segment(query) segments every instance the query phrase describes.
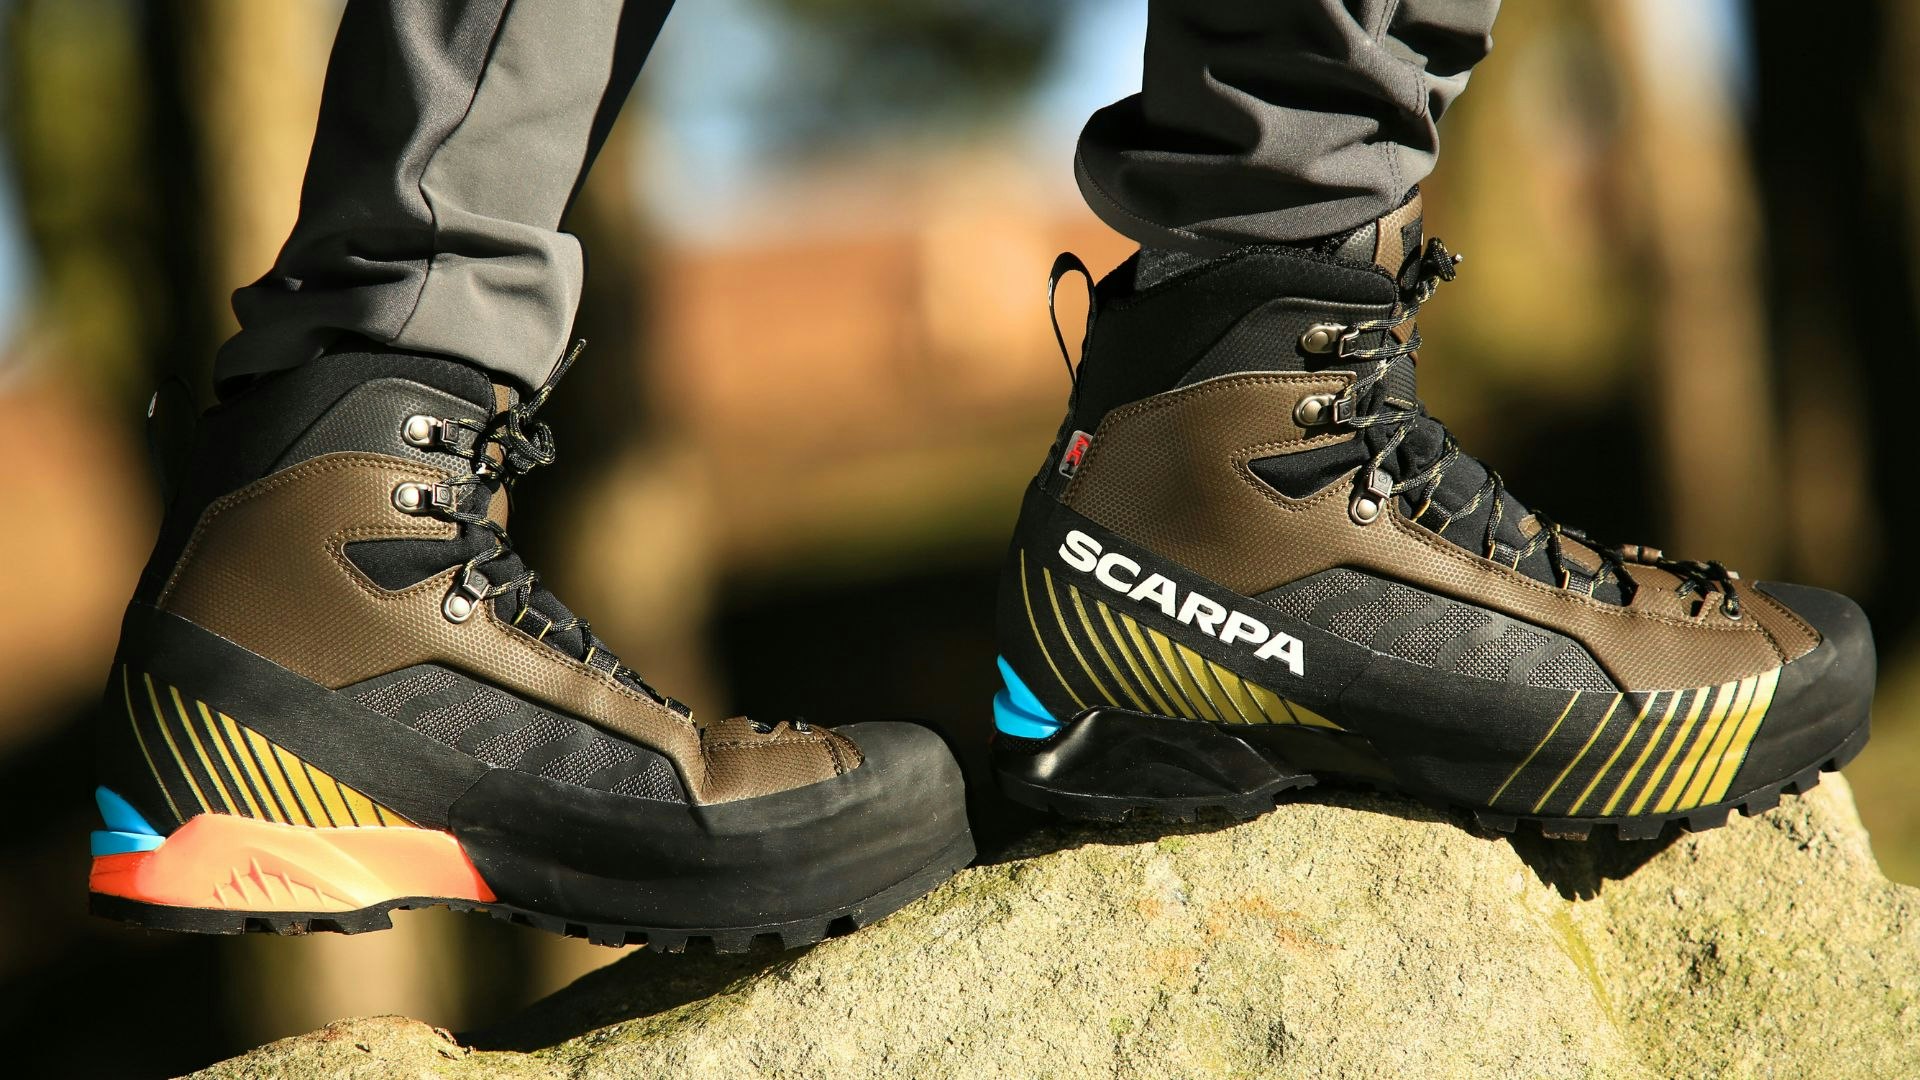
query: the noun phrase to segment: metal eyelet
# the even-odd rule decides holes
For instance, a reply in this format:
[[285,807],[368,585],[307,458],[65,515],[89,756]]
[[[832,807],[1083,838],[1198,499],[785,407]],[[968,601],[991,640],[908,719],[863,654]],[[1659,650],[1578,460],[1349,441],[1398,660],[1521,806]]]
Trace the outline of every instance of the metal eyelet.
[[1368,471],[1363,489],[1356,493],[1349,506],[1350,518],[1358,525],[1370,525],[1380,517],[1392,492],[1392,479],[1383,469],[1373,468]]
[[1348,327],[1334,323],[1318,323],[1307,328],[1299,339],[1299,347],[1305,352],[1318,355],[1334,352],[1338,347],[1343,335],[1348,331]]
[[456,490],[451,484],[439,483],[403,482],[394,488],[391,496],[394,507],[404,513],[415,516],[449,513],[456,508]]
[[1294,423],[1303,428],[1310,428],[1328,424],[1332,418],[1336,396],[1331,393],[1318,393],[1305,396],[1296,404],[1293,414]]
[[434,417],[416,414],[408,418],[402,429],[402,438],[410,445],[420,448],[432,448],[438,440],[438,433],[442,422]]
[[403,482],[394,488],[392,494],[392,502],[395,508],[406,514],[417,515],[431,512],[433,507],[433,485],[413,482]]
[[1345,425],[1351,423],[1356,416],[1357,406],[1351,387],[1336,397],[1332,404],[1332,423],[1339,425]]
[[443,616],[452,623],[459,624],[469,620],[485,597],[490,582],[476,570],[468,570],[444,598],[442,608]]

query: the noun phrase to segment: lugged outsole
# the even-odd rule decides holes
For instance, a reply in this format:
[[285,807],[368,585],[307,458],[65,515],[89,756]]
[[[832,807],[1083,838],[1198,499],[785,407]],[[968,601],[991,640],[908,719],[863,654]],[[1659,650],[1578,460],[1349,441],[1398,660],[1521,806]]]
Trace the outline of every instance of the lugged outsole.
[[[1693,833],[1724,826],[1735,810],[1750,818],[1774,808],[1784,793],[1803,794],[1817,786],[1824,772],[1839,771],[1865,748],[1870,727],[1864,723],[1828,755],[1785,780],[1761,787],[1743,797],[1673,813],[1609,818],[1559,818],[1505,813],[1427,797],[1385,784],[1365,784],[1375,790],[1411,798],[1438,810],[1469,813],[1480,828],[1509,835],[1536,826],[1542,835],[1555,839],[1584,840],[1609,827],[1623,840],[1657,839],[1672,825]],[[1264,789],[1242,795],[1152,800],[1074,794],[1031,785],[1003,773],[998,776],[1002,793],[1017,803],[1073,820],[1113,823],[1133,817],[1152,817],[1184,823],[1195,822],[1205,813],[1216,813],[1242,823],[1275,810],[1284,794],[1318,785],[1318,778],[1308,775],[1287,776]]]
[[148,929],[211,934],[269,933],[288,936],[322,933],[356,934],[392,928],[391,912],[443,906],[455,911],[484,913],[503,921],[609,946],[642,945],[656,952],[680,953],[696,942],[709,942],[717,953],[747,952],[758,940],[773,939],[783,948],[798,948],[865,927],[930,892],[974,860],[975,850],[971,835],[962,835],[930,863],[893,885],[857,902],[805,919],[742,927],[708,928],[668,928],[575,921],[507,904],[441,897],[401,897],[354,910],[334,912],[254,912],[161,905],[96,893],[90,895],[90,911],[95,915]]

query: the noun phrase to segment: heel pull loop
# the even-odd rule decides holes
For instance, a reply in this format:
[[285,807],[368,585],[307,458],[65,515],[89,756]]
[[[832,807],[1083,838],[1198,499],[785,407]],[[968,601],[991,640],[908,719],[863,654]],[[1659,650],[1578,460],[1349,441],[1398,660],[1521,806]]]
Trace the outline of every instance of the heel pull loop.
[[1088,293],[1088,307],[1085,330],[1081,344],[1081,356],[1083,360],[1091,338],[1096,311],[1095,281],[1089,269],[1079,257],[1071,252],[1064,252],[1056,257],[1048,275],[1047,294],[1050,320],[1060,351],[1069,374],[1070,383],[1077,383],[1077,366],[1066,344],[1057,314],[1056,295],[1059,283],[1069,273],[1078,273],[1086,280]]

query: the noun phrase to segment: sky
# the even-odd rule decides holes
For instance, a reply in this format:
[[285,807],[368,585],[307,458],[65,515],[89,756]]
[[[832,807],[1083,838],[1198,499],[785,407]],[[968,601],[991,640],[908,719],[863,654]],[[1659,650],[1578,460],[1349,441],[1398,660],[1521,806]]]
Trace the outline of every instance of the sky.
[[[27,277],[29,267],[10,167],[0,163],[0,343],[13,340],[31,287]],[[16,350],[0,348],[0,389],[4,389],[12,365],[10,358]]]
[[[776,24],[759,14],[755,0],[702,0],[697,4],[681,3],[667,21],[642,77],[654,125],[637,144],[639,190],[660,226],[694,239],[725,236],[730,221],[747,216],[743,209],[773,197],[782,177],[763,151],[770,144],[752,104],[770,90],[777,92],[783,63],[788,62]],[[1092,110],[1138,90],[1146,22],[1146,0],[1073,0],[1066,32],[1035,92],[1013,119],[1021,151],[1058,164],[1062,191],[1070,191],[1073,140]]]

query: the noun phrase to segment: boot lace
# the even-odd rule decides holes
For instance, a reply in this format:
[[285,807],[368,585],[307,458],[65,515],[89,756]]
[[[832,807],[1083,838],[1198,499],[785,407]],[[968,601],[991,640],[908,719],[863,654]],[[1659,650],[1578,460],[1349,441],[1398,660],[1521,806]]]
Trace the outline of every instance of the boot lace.
[[[552,634],[578,629],[584,648],[582,661],[634,686],[683,715],[691,715],[689,707],[652,687],[635,671],[621,663],[593,634],[589,622],[573,615],[555,621],[532,605],[540,580],[538,572],[525,568],[502,581],[492,582],[481,569],[515,553],[506,528],[486,513],[494,495],[503,489],[510,494],[522,477],[557,460],[557,446],[550,425],[534,418],[560,380],[583,353],[586,342],[579,339],[531,397],[510,406],[483,422],[457,418],[442,418],[442,443],[468,456],[473,472],[443,482],[451,497],[435,500],[435,512],[444,518],[483,530],[492,540],[492,548],[468,559],[459,570],[456,587],[476,605],[509,596],[517,610],[511,622],[542,641]],[[526,622],[530,619],[541,620],[536,633]]]
[[[1449,469],[1467,455],[1450,432],[1418,402],[1386,393],[1389,378],[1401,364],[1411,364],[1422,343],[1416,316],[1441,283],[1454,280],[1463,258],[1432,237],[1419,256],[1411,280],[1390,317],[1356,322],[1339,337],[1336,356],[1373,363],[1333,403],[1333,421],[1359,431],[1381,429],[1369,442],[1377,446],[1367,467],[1359,474],[1356,498],[1364,494],[1380,500],[1403,495],[1420,504],[1412,519],[1438,521],[1430,528],[1442,535],[1454,521],[1469,517],[1491,501],[1479,549],[1484,556],[1513,567],[1544,550],[1561,587],[1588,592],[1610,582],[1619,584],[1623,604],[1631,604],[1641,585],[1629,569],[1630,564],[1659,568],[1679,578],[1675,593],[1691,599],[1695,617],[1717,596],[1722,613],[1732,620],[1741,617],[1741,603],[1735,584],[1739,576],[1719,563],[1669,559],[1655,548],[1604,544],[1537,511],[1531,514],[1539,527],[1522,547],[1515,548],[1498,540],[1508,489],[1498,472],[1481,462],[1486,477],[1470,500],[1453,510],[1436,504],[1435,496]],[[1439,451],[1408,476],[1393,480],[1384,465],[1409,435],[1429,424],[1440,429]],[[1591,575],[1568,560],[1564,540],[1576,541],[1596,553],[1602,564]],[[1378,345],[1362,346],[1362,339],[1381,341]]]

